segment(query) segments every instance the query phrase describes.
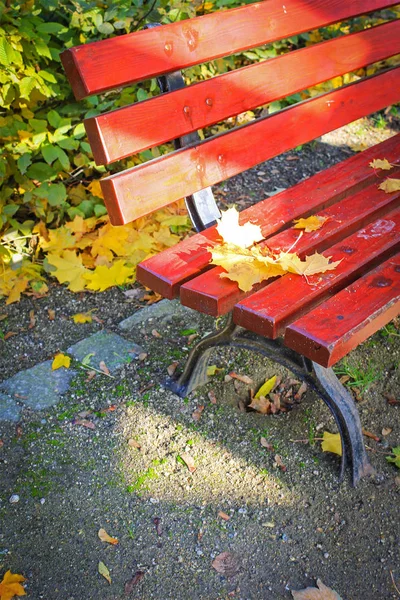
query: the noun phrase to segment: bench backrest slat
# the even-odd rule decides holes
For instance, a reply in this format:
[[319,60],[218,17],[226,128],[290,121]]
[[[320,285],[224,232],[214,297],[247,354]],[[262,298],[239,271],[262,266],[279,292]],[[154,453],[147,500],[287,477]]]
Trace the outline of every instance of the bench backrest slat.
[[254,4],[226,11],[221,11],[190,20],[166,25],[146,31],[137,32],[68,49],[62,53],[61,58],[77,99],[170,72],[268,43],[362,14],[394,5],[399,2],[386,0],[265,0]]
[[85,125],[96,163],[107,164],[171,140],[240,113],[280,99],[322,82],[400,53],[400,19],[357,33],[338,38],[221,75],[200,83],[86,120]]
[[154,211],[178,199],[226,179],[298,145],[305,143],[327,132],[399,101],[400,93],[400,66],[382,73],[306,101],[250,124],[217,136],[193,146],[177,151],[134,168],[106,178],[101,182],[112,224],[122,224]]

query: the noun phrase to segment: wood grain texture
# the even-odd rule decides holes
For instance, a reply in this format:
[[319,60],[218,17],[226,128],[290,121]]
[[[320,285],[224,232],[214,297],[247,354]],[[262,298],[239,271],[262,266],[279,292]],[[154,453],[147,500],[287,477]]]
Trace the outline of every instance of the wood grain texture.
[[105,203],[113,225],[123,224],[150,213],[194,192],[205,188],[224,180],[286,151],[366,115],[400,101],[400,66],[380,74],[304,102],[252,123],[186,148],[101,180]]
[[[283,225],[303,215],[307,216],[321,210],[377,181],[376,173],[369,166],[369,162],[377,157],[385,157],[391,162],[396,163],[400,162],[400,134],[399,134],[377,145],[311,177],[295,186],[244,210],[240,215],[241,224],[250,221],[260,225],[265,238],[269,237],[281,229]],[[178,295],[180,286],[206,269],[212,256],[206,249],[216,243],[219,237],[215,227],[211,227],[205,231],[180,242],[178,246],[166,250],[138,264],[137,275],[138,280],[167,298],[172,299]]]
[[160,95],[145,101],[85,120],[86,129],[96,163],[107,164],[174,139],[222,120],[226,118],[285,97],[332,78],[400,53],[400,20],[292,52],[282,56],[233,71],[177,91]]
[[[400,192],[389,195],[378,189],[377,183],[373,182],[369,187],[317,213],[318,215],[327,219],[321,229],[304,235],[299,239],[299,230],[292,227],[267,239],[259,245],[266,246],[276,253],[284,252],[291,248],[302,258],[315,252],[327,251],[323,254],[330,255],[332,246],[378,217],[386,218],[385,214],[400,204]],[[272,288],[279,289],[283,284],[263,282],[250,292],[245,293],[240,290],[236,283],[219,276],[224,270],[220,267],[214,267],[181,286],[180,291],[181,304],[213,316],[218,316],[231,311],[236,303],[240,301],[240,309],[235,308],[237,324],[270,337],[275,337],[281,333],[282,319],[269,308],[269,298]],[[282,314],[293,308],[288,296],[285,292],[282,302]],[[265,301],[265,312],[260,312],[263,301]],[[393,176],[400,175],[400,169]],[[293,281],[299,282],[296,276]],[[253,318],[256,324],[252,325]],[[254,293],[256,289],[261,291]]]
[[71,48],[61,53],[61,60],[77,99],[183,68],[228,55],[329,24],[346,18],[397,4],[386,0],[292,0],[269,0],[243,7],[219,12],[189,20],[166,25],[148,30],[144,30]]
[[313,310],[293,323],[286,329],[284,341],[287,346],[325,367],[329,367],[333,365],[340,359],[399,314],[400,310],[400,255],[397,254]]
[[322,253],[325,257],[330,257],[331,262],[341,261],[335,270],[305,278],[301,276],[289,274],[274,281],[265,288],[240,302],[234,309],[234,319],[237,324],[266,337],[275,338],[282,334],[288,324],[309,311],[318,304],[333,295],[398,250],[400,241],[400,212],[398,208],[383,217],[372,222],[362,229],[345,238]]

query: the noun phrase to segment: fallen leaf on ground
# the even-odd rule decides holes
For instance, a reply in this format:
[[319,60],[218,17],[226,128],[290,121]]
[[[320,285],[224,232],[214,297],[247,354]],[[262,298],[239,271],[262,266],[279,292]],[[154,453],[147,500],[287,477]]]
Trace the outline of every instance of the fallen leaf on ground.
[[28,328],[31,329],[35,327],[36,323],[36,319],[35,314],[33,310],[32,309],[29,313],[30,320]]
[[148,354],[144,352],[143,352],[138,355],[138,359],[139,361],[143,361],[147,358]]
[[192,419],[195,421],[199,421],[201,417],[203,411],[205,407],[204,405],[201,405],[197,407],[192,414]]
[[15,433],[17,437],[17,438],[21,438],[23,434],[23,430],[21,426],[22,425],[16,425],[15,429]]
[[217,399],[214,391],[212,390],[211,389],[208,393],[208,397],[210,401],[212,404],[216,404],[217,403]]
[[187,453],[183,453],[177,456],[182,460],[184,464],[185,464],[189,471],[191,473],[195,472],[196,469],[194,459]]
[[373,441],[379,442],[380,440],[379,436],[363,428],[362,431],[363,435],[369,438],[375,440]]
[[0,321],[5,320],[8,316],[8,314],[0,314]]
[[151,293],[143,295],[142,300],[142,301],[146,301],[147,305],[151,305],[160,301],[163,297],[163,296],[155,292]]
[[392,169],[392,166],[387,159],[373,159],[369,164],[370,168],[377,169],[388,170]]
[[80,425],[87,428],[91,429],[95,429],[95,424],[92,422],[88,420],[84,419],[75,419],[73,422],[74,425]]
[[390,434],[391,433],[393,429],[389,427],[385,428],[383,428],[382,431],[382,436],[386,436]]
[[396,447],[392,447],[392,456],[386,456],[386,460],[389,462],[394,463],[396,467],[400,469],[400,446]]
[[105,564],[101,561],[100,561],[98,565],[98,572],[107,580],[110,585],[112,581],[111,579],[110,574],[110,573],[108,569]]
[[266,397],[273,389],[276,383],[277,379],[276,375],[275,375],[269,379],[261,386],[257,392],[254,397],[255,399],[259,398],[263,396]]
[[400,404],[400,400],[397,400],[394,395],[390,394],[384,394],[384,395],[387,400],[388,404],[392,405],[396,405]]
[[110,375],[110,372],[104,361],[100,361],[99,366],[100,369],[104,374],[109,375]]
[[400,191],[400,179],[388,178],[377,187],[387,193],[394,193],[392,192]]
[[267,414],[272,411],[271,410],[271,403],[269,399],[263,396],[257,398],[253,398],[252,402],[249,404],[249,408],[251,408],[256,411],[262,414]]
[[222,552],[214,559],[212,563],[212,567],[219,573],[223,575],[228,578],[235,576],[239,572],[240,568],[240,563],[239,559],[235,554],[228,552]]
[[221,218],[217,222],[217,228],[218,232],[225,242],[234,244],[241,248],[246,248],[263,239],[263,235],[259,226],[250,223],[246,223],[243,225],[239,225],[239,212],[233,207],[223,212]]
[[272,444],[268,442],[266,438],[261,436],[260,441],[261,446],[265,447],[267,450],[271,451],[274,449]]
[[171,378],[173,374],[174,374],[179,363],[180,362],[176,361],[172,363],[167,367],[167,370],[168,374]]
[[221,368],[219,368],[215,365],[211,365],[207,367],[207,376],[213,376],[219,372],[224,370]]
[[314,231],[320,229],[325,222],[327,221],[327,217],[323,217],[315,215],[313,215],[307,218],[302,218],[294,220],[295,226],[294,224],[294,229],[303,229],[306,233]]
[[307,385],[304,381],[294,396],[295,401],[299,401],[307,390]]
[[249,385],[253,384],[253,380],[249,377],[245,375],[241,375],[236,373],[232,371],[229,374],[230,377],[240,381],[244,383]]
[[226,521],[230,520],[230,516],[224,512],[223,511],[219,511],[218,514],[218,516],[222,519]]
[[279,468],[282,472],[286,472],[287,470],[287,468],[284,464],[280,455],[275,455],[274,459],[275,463],[275,465],[279,467]]
[[6,340],[13,336],[18,335],[18,332],[8,331],[10,332],[7,332],[4,336],[4,340]]
[[98,536],[101,541],[104,542],[108,543],[112,545],[116,545],[119,543],[117,538],[114,538],[110,536],[109,535],[103,528],[100,528],[98,532]]
[[341,437],[339,433],[332,434],[329,432],[323,431],[323,440],[321,446],[323,452],[329,452],[337,454],[342,457],[342,446]]
[[163,531],[162,529],[161,518],[157,517],[156,516],[153,520],[156,530],[158,536],[162,536]]
[[152,336],[156,338],[160,338],[162,337],[160,333],[155,329],[153,329],[151,333],[152,333]]
[[86,382],[90,382],[96,375],[96,371],[92,370],[90,370],[87,375]]
[[55,310],[51,309],[48,309],[48,317],[50,321],[54,321],[55,319]]
[[56,370],[62,367],[64,367],[68,369],[70,367],[71,359],[70,357],[61,353],[58,353],[54,358],[52,364],[52,370]]
[[139,450],[141,449],[141,444],[132,438],[128,440],[128,445],[133,448],[135,448]]
[[71,318],[76,324],[85,323],[91,323],[93,319],[92,315],[88,312],[86,313],[78,313],[71,316]]
[[137,571],[132,578],[125,583],[125,585],[124,590],[127,595],[131,593],[133,589],[141,580],[144,576],[145,573],[142,571]]
[[291,590],[292,595],[294,600],[342,600],[340,596],[333,590],[324,585],[322,581],[318,578],[317,583],[318,589],[314,587],[309,587],[303,590],[297,591]]
[[21,583],[25,581],[25,578],[21,575],[17,574],[13,574],[9,569],[5,574],[2,581],[0,583],[0,600],[10,600],[16,596],[20,596],[27,595]]

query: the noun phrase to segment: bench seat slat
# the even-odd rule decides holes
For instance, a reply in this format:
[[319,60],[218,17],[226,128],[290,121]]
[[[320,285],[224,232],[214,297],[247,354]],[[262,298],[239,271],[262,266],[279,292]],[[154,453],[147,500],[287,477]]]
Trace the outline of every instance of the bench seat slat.
[[382,262],[398,250],[400,242],[400,211],[398,208],[381,219],[374,221],[362,230],[353,234],[322,253],[333,261],[342,261],[335,270],[307,278],[289,274],[274,281],[267,287],[251,295],[234,307],[234,322],[239,325],[269,338],[275,338],[282,334],[286,325],[307,312],[322,301],[331,296],[363,274],[373,266]]
[[152,212],[194,192],[203,189],[228,178],[299,145],[307,142],[344,124],[381,109],[400,100],[400,66],[382,73],[301,103],[270,116],[200,143],[101,180],[106,205],[112,224],[123,224]]
[[286,345],[325,367],[329,367],[333,365],[341,358],[399,314],[400,306],[400,254],[397,255],[358,280],[286,328],[284,341]]
[[289,53],[280,57],[251,65],[213,78],[186,88],[158,96],[136,104],[85,120],[86,129],[96,163],[107,164],[174,139],[237,114],[280,99],[332,78],[400,53],[400,19],[389,23]]
[[[392,163],[400,162],[400,133],[379,144],[309,178],[293,187],[244,210],[240,215],[240,223],[244,223],[250,221],[261,225],[264,237],[268,237],[280,230],[285,223],[289,223],[303,215],[307,216],[321,210],[331,204],[359,191],[372,183],[377,183],[376,173],[369,167],[369,162],[375,158],[386,158]],[[180,286],[206,269],[212,257],[205,249],[215,244],[219,238],[215,227],[211,227],[206,230],[182,241],[179,245],[166,250],[140,263],[137,269],[138,280],[167,298],[172,299],[178,295]]]
[[61,59],[77,99],[180,69],[261,45],[348,18],[386,7],[394,6],[396,2],[384,0],[302,0],[270,0],[227,11],[221,11],[191,20],[170,24],[148,31],[140,31],[68,49],[61,54]]
[[[318,213],[318,215],[328,219],[319,230],[305,234],[298,240],[293,249],[301,257],[328,249],[325,254],[330,255],[332,245],[345,238],[371,221],[400,205],[400,192],[393,194],[387,194],[378,188],[375,181],[371,186],[352,196]],[[220,267],[214,267],[181,286],[180,291],[181,304],[216,317],[232,310],[235,304],[245,297],[250,296],[247,302],[243,301],[242,306],[246,306],[250,314],[253,299],[255,294],[251,292],[246,293],[240,290],[236,283],[228,279],[219,277],[224,270]],[[299,236],[299,230],[292,227],[258,244],[262,246],[267,246],[275,252],[286,251],[295,243]],[[268,289],[257,294],[257,298],[268,298],[271,288],[268,284]],[[257,288],[265,288],[269,281],[260,283]],[[257,301],[257,307],[261,305]]]

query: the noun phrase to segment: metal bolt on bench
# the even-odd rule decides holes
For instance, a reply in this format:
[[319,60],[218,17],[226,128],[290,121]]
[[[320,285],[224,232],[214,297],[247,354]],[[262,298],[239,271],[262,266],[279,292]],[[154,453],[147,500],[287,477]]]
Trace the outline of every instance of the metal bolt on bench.
[[292,220],[315,214],[328,218],[320,230],[305,234],[295,245],[300,258],[318,251],[341,263],[335,270],[309,279],[290,274],[255,286],[249,294],[241,291],[235,282],[220,278],[221,267],[210,267],[208,248],[220,241],[214,222],[221,216],[211,191],[211,186],[344,125],[400,101],[400,66],[391,68],[291,106],[268,116],[200,142],[197,130],[299,92],[320,83],[400,54],[400,20],[385,12],[387,23],[322,42],[185,87],[180,71],[185,68],[395,5],[389,0],[287,0],[284,11],[280,0],[270,0],[179,22],[68,49],[61,58],[77,99],[154,77],[158,78],[162,95],[84,121],[96,163],[107,164],[175,139],[175,151],[141,165],[106,177],[101,183],[111,222],[115,225],[127,223],[184,197],[197,234],[142,262],[137,269],[137,279],[167,298],[179,297],[182,304],[213,316],[228,315],[227,326],[203,339],[192,349],[182,375],[170,385],[181,396],[206,382],[207,361],[213,348],[226,345],[257,352],[287,367],[314,389],[332,412],[342,439],[341,479],[348,463],[351,467],[353,485],[374,471],[366,455],[358,411],[352,397],[334,375],[331,366],[400,313],[400,191],[387,194],[377,187],[386,175],[372,170],[368,164],[375,158],[385,158],[395,166],[389,176],[400,177],[400,134],[241,212],[241,223],[250,221],[260,225],[264,238],[261,243],[277,253],[289,249],[297,237]]

